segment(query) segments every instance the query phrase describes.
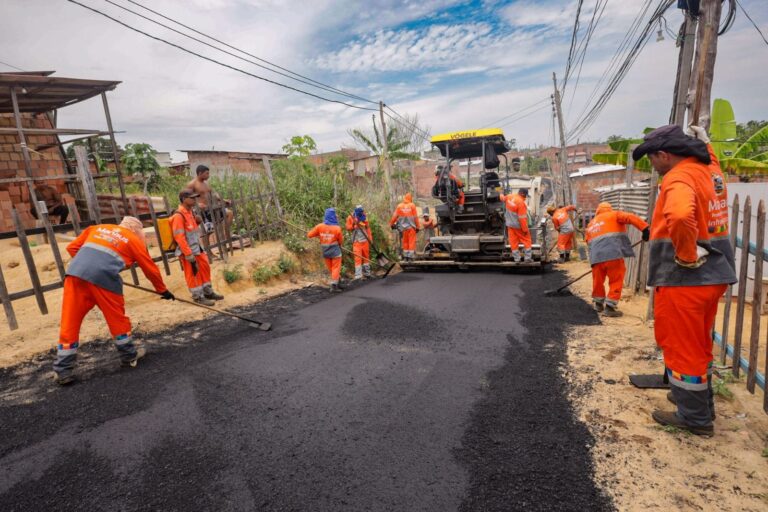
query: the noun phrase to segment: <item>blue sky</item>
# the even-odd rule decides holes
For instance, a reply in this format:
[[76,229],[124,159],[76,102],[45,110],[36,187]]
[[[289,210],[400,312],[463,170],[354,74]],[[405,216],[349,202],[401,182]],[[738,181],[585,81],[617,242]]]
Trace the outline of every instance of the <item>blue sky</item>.
[[[418,114],[433,133],[479,127],[547,98],[552,92],[551,72],[562,76],[568,52],[576,2],[572,0],[451,1],[333,0],[297,1],[260,0],[142,0],[152,8],[282,66],[366,98],[385,101],[401,113]],[[254,79],[167,47],[63,0],[4,0],[0,6],[0,60],[25,69],[56,69],[61,76],[120,80],[124,82],[110,95],[116,129],[127,131],[118,137],[120,143],[143,141],[165,152],[187,148],[275,151],[293,134],[311,134],[324,151],[351,144],[347,129],[370,126],[370,112],[325,103]],[[667,122],[678,54],[671,36],[657,43],[654,35],[600,117],[581,139],[603,139],[611,134],[634,135],[649,126]],[[768,48],[740,11],[733,29],[720,38],[714,97],[731,98],[738,119],[768,119],[768,69],[762,63],[768,62]],[[577,88],[570,86],[565,95],[566,123],[572,126],[643,1],[610,0],[592,39]],[[102,0],[79,0],[142,29],[249,71],[288,83],[286,79],[214,51],[137,18]],[[522,145],[549,144],[553,139],[551,116],[545,100],[529,117],[501,127]],[[62,110],[62,125],[89,127],[102,122],[98,103]],[[739,0],[767,35],[768,11],[763,0]],[[675,33],[683,17],[674,7],[664,16]],[[596,1],[586,0],[581,24],[587,25]],[[112,0],[135,10],[126,0]]]

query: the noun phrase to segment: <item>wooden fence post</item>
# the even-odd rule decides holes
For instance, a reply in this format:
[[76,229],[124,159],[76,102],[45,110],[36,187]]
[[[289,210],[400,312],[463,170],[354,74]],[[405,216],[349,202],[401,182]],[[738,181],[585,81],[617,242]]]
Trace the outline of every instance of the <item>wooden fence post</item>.
[[37,209],[40,217],[44,224],[54,258],[62,283],[65,278],[65,272],[63,263],[54,231],[51,225],[48,210],[47,212],[47,207],[44,201],[39,201]]
[[161,258],[165,269],[166,275],[170,276],[171,272],[167,256],[162,246],[162,242],[160,237],[159,226],[154,206],[151,197],[146,197],[151,218],[153,226],[155,233],[155,237],[161,254]]
[[754,277],[752,309],[751,331],[749,353],[749,364],[747,374],[747,381],[746,385],[749,392],[754,394],[755,390],[756,376],[758,361],[758,349],[762,303],[762,286],[763,264],[764,236],[766,215],[764,202],[761,199],[758,206],[756,236],[756,259],[754,269]]
[[747,274],[748,270],[749,249],[751,222],[751,198],[747,196],[744,206],[744,215],[742,237],[742,248],[738,283],[739,287],[738,292],[736,321],[733,351],[733,374],[737,379],[740,374],[740,362],[743,327],[743,319],[745,307]]
[[0,264],[0,302],[2,302],[5,313],[10,329],[11,330],[18,330],[18,325],[17,320],[12,305],[2,270],[2,266]]
[[77,170],[83,189],[90,218],[90,220],[101,225],[101,218],[98,201],[96,195],[95,188],[89,166],[86,150],[84,146],[74,146],[74,149],[77,162]]
[[80,221],[79,214],[76,207],[72,203],[67,203],[67,207],[69,211],[72,224],[76,236],[79,236],[82,231],[80,225]]
[[47,315],[48,311],[35,263],[24,229],[19,217],[17,210],[14,208],[12,211],[13,220],[17,234],[31,281],[38,306],[42,314]]
[[[727,348],[730,323],[730,314],[732,307],[733,285],[729,285],[726,294],[725,299],[724,314],[722,332],[722,350],[720,356],[721,365],[725,366],[727,358]],[[739,197],[738,194],[734,197],[732,209],[732,220],[729,227],[730,231],[729,235],[733,254],[736,254],[736,234],[738,226],[740,211]]]
[[[119,206],[116,200],[112,200],[111,205],[115,219],[115,224],[120,224],[121,218]],[[130,268],[131,277],[134,285],[139,285],[139,280],[135,264],[132,264]],[[126,217],[128,212],[126,210]]]

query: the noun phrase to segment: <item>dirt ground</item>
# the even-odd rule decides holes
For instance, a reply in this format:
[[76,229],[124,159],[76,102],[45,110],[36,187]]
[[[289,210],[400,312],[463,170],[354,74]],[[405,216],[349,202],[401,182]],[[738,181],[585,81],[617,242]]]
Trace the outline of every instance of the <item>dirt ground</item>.
[[[655,348],[652,327],[645,324],[647,297],[624,297],[619,307],[625,312],[622,318],[602,318],[603,325],[576,328],[570,333],[568,374],[573,386],[572,397],[580,417],[590,428],[597,441],[592,450],[598,483],[612,496],[618,510],[687,510],[768,511],[768,416],[762,409],[763,392],[758,389],[753,396],[746,389],[743,381],[726,384],[734,398],[716,397],[715,437],[708,439],[660,428],[649,416],[654,409],[672,410],[673,406],[666,399],[666,390],[639,390],[628,381],[629,374],[661,373],[664,365]],[[587,277],[571,287],[572,291],[588,301],[591,295],[591,279]],[[574,262],[563,266],[574,278],[588,270],[588,263]]]
[[[212,280],[214,289],[226,297],[215,306],[224,309],[244,304],[251,304],[297,288],[310,285],[318,276],[313,274],[318,268],[307,262],[300,262],[279,242],[256,243],[254,248],[247,248],[242,252],[237,248],[227,263],[218,260],[212,263]],[[0,367],[5,367],[28,360],[55,347],[58,339],[59,318],[63,290],[59,289],[45,294],[49,315],[41,314],[34,296],[12,302],[20,329],[10,332],[4,313],[0,313]],[[215,314],[190,305],[162,300],[145,292],[125,287],[126,309],[132,321],[134,331],[150,334],[181,323],[197,320]],[[0,241],[0,258],[6,282],[10,293],[32,288],[18,240]],[[259,265],[276,263],[282,253],[290,256],[297,264],[297,271],[274,278],[262,286],[251,280],[252,269]],[[32,250],[42,285],[55,282],[59,279],[50,245],[38,243]],[[81,332],[81,344],[98,339],[109,339],[110,335],[99,309],[95,308],[86,316]],[[162,275],[166,284],[173,293],[182,298],[190,298],[179,263],[174,261],[170,264],[171,276]],[[225,282],[223,269],[233,269],[241,264],[242,279],[231,284]],[[66,264],[70,259],[65,250],[67,241],[59,241],[60,250]],[[141,286],[153,288],[141,271],[137,270]],[[128,283],[132,282],[127,270],[122,277]]]

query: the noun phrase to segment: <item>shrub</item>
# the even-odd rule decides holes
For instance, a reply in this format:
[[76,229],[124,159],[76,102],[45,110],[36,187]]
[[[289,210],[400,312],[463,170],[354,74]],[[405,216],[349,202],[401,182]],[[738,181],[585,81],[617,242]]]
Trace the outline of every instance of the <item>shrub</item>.
[[232,268],[227,267],[223,269],[223,276],[225,280],[229,284],[231,284],[242,279],[242,266],[243,265],[239,264]]
[[252,276],[253,281],[258,284],[264,284],[274,277],[278,276],[282,273],[277,265],[261,265],[254,269]]
[[306,252],[307,248],[305,243],[305,239],[296,233],[292,231],[287,231],[283,238],[283,242],[287,249],[292,252],[298,254]]
[[287,273],[293,271],[295,267],[295,263],[289,256],[285,254],[281,254],[277,266],[281,273]]

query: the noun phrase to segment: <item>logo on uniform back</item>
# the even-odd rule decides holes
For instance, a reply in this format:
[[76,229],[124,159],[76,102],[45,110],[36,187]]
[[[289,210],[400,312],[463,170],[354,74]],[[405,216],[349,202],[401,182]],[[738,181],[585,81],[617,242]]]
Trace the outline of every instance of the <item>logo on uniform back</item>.
[[716,173],[712,173],[711,175],[715,191],[718,196],[723,193],[725,189],[724,181],[722,176]]

